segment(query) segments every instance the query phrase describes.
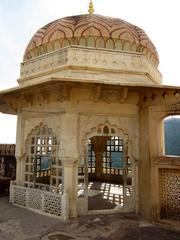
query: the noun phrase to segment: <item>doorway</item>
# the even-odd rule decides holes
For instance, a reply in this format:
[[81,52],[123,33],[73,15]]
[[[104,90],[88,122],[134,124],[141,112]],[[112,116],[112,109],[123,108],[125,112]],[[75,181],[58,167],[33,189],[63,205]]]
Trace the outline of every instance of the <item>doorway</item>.
[[118,136],[94,136],[88,140],[87,169],[88,167],[88,185],[87,189],[88,193],[88,211],[97,210],[107,210],[111,209],[118,210],[122,210],[128,208],[127,204],[131,199],[133,195],[133,164],[128,154],[128,142],[124,142],[122,138]]

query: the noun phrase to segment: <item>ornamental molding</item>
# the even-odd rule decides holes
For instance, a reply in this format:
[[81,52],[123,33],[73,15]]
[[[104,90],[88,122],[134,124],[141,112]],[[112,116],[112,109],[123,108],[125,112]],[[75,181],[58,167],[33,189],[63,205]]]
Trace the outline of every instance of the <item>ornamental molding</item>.
[[173,104],[170,106],[170,110],[175,112],[177,112],[175,111],[180,112],[180,102]]
[[180,165],[180,156],[161,156],[157,157],[154,157],[152,162],[153,164],[154,165],[159,167],[163,167],[166,166],[168,168],[174,167],[178,167],[179,169]]

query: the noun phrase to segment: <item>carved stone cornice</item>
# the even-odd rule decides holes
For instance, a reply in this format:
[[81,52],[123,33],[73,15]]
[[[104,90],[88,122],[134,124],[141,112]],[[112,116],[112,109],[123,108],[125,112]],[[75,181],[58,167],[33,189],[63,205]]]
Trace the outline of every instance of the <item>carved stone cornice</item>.
[[180,155],[179,157],[175,156],[161,156],[157,157],[154,157],[152,162],[153,164],[154,165],[160,167],[165,167],[163,166],[172,167],[179,167],[180,169]]

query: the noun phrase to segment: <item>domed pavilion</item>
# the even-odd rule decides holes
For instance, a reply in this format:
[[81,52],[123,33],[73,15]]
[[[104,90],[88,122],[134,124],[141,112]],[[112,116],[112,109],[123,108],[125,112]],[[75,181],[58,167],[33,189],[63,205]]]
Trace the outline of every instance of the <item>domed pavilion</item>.
[[[162,85],[162,76],[158,69],[159,57],[156,48],[144,30],[123,20],[94,14],[92,2],[90,2],[89,14],[66,17],[54,21],[46,25],[37,31],[28,44],[20,68],[19,87],[0,92],[0,112],[18,115],[16,148],[17,170],[16,181],[12,182],[10,189],[10,201],[14,204],[31,209],[43,214],[55,215],[65,219],[93,213],[108,213],[133,212],[140,213],[152,220],[159,220],[167,207],[172,212],[179,203],[174,196],[174,205],[169,202],[164,195],[171,194],[164,183],[171,176],[180,176],[180,162],[175,158],[171,158],[164,155],[164,143],[162,122],[165,117],[174,114],[180,114],[180,87],[174,87]],[[175,180],[171,179],[171,185],[175,186]]]

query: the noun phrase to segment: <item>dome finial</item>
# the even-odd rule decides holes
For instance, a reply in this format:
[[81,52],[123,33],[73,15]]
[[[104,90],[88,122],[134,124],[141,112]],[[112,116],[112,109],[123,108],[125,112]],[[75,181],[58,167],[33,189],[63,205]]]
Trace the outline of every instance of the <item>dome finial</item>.
[[94,12],[94,8],[92,0],[90,0],[89,6],[89,10],[88,10],[90,14],[93,14]]

